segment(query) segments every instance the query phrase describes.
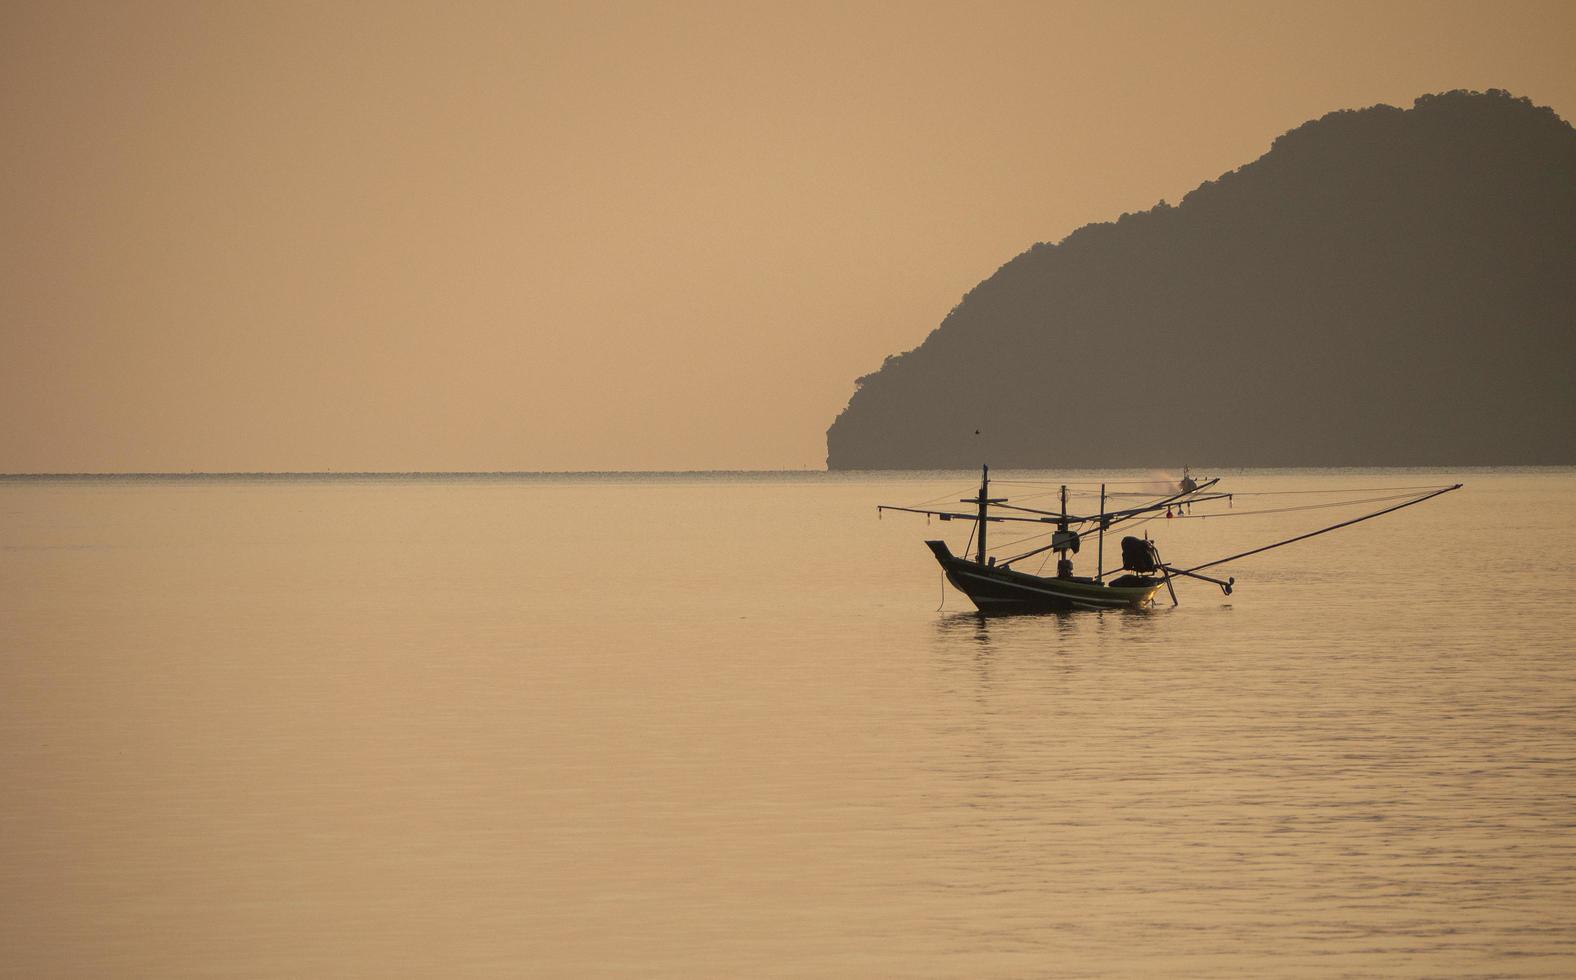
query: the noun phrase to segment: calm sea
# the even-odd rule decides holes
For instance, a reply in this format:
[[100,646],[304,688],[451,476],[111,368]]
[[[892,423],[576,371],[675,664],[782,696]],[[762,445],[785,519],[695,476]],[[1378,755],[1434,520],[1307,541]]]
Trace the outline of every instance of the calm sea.
[[[1235,595],[1193,582],[1153,611],[981,619],[942,580],[922,539],[943,535],[961,552],[969,527],[874,510],[970,490],[971,474],[0,480],[0,974],[18,977],[683,977],[1576,976],[1576,471],[1227,471],[1222,488],[1243,491],[1467,483],[1437,501],[1234,565]],[[1360,508],[1150,523],[1169,560],[1189,564],[1364,511]],[[1320,497],[1242,497],[1232,510],[1277,509]],[[1000,474],[1026,481],[1099,480],[1100,474]]]

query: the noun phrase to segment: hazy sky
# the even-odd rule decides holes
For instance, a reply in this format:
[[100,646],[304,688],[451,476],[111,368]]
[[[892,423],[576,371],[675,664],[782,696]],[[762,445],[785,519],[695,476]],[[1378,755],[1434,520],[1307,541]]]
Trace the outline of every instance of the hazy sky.
[[794,468],[823,465],[825,431],[861,375],[923,339],[967,290],[1028,245],[1168,199],[1260,155],[1278,134],[1324,112],[1456,88],[1504,88],[1576,117],[1576,3],[823,4],[83,3],[0,3],[0,413],[0,471]]

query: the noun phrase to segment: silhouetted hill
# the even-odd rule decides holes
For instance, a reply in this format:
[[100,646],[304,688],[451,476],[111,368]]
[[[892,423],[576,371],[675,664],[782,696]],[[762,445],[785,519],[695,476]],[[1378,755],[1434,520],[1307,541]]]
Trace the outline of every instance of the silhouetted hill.
[[1576,462],[1576,399],[1572,383],[1576,322],[1576,131],[1553,112],[1502,92],[1456,92],[1419,98],[1409,111],[1385,105],[1330,114],[1279,137],[1263,157],[1194,190],[1180,202],[1079,229],[1058,244],[1036,244],[972,290],[922,344],[857,381],[857,392],[828,431],[828,466],[833,469],[1010,466],[1561,464]]

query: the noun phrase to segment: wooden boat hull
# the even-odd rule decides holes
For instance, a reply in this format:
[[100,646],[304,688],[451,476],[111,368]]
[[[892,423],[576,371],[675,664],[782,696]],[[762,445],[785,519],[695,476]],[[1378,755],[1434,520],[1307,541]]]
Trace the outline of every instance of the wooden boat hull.
[[980,611],[993,613],[1138,608],[1148,603],[1164,584],[1163,579],[1137,579],[1141,584],[1113,586],[1085,578],[1048,578],[987,565],[954,556],[943,541],[926,541],[950,583],[969,598]]

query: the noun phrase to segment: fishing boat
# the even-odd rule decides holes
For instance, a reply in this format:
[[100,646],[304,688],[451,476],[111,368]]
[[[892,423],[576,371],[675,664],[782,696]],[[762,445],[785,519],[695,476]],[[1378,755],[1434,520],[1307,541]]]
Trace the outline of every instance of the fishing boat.
[[[1100,484],[1098,510],[1088,515],[1069,512],[1069,487],[1061,485],[1058,511],[1015,505],[1008,497],[991,497],[989,466],[983,466],[978,495],[957,500],[973,507],[969,511],[878,504],[878,516],[888,511],[922,514],[945,522],[964,521],[975,524],[964,556],[955,555],[944,540],[925,541],[944,572],[947,580],[983,613],[1140,608],[1151,605],[1162,588],[1176,606],[1175,580],[1190,579],[1213,584],[1229,597],[1235,587],[1235,577],[1217,578],[1202,571],[1403,509],[1460,488],[1461,484],[1436,487],[1378,488],[1402,493],[1355,502],[1403,501],[1358,517],[1226,557],[1182,567],[1163,561],[1157,543],[1148,536],[1126,535],[1120,541],[1121,565],[1109,571],[1104,567],[1105,535],[1112,528],[1157,518],[1194,517],[1193,507],[1223,502],[1229,507],[1237,494],[1218,490],[1219,478],[1198,481],[1187,469],[1173,491],[1135,505],[1107,510],[1107,485]],[[1011,556],[989,555],[989,525],[1008,522],[1051,525],[1048,542]],[[1092,576],[1075,576],[1072,558],[1091,534],[1096,538],[1096,573]],[[1012,568],[1015,564],[1049,552],[1058,557],[1053,577]],[[1295,508],[1303,511],[1325,505],[1313,504]],[[1350,505],[1349,499],[1330,506]]]

